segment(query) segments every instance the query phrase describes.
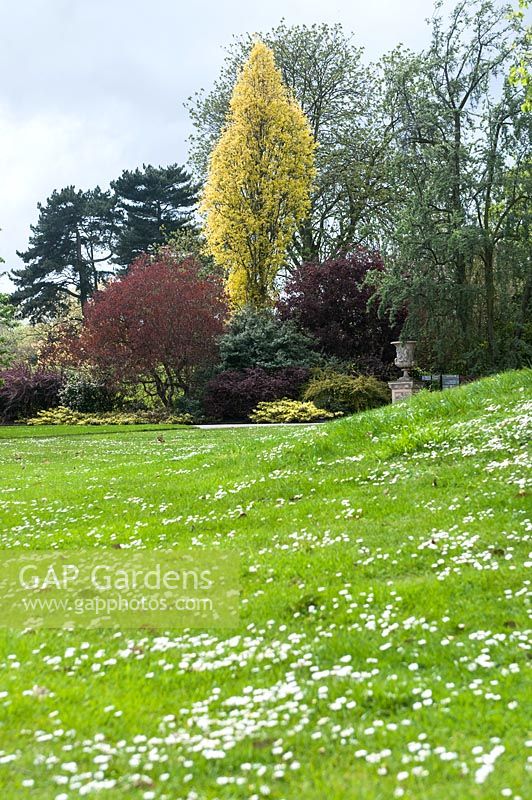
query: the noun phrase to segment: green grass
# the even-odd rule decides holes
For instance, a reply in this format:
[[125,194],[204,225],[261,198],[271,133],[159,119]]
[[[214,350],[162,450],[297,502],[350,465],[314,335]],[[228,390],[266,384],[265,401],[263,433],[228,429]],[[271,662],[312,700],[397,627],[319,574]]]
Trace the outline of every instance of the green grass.
[[0,426],[0,442],[7,439],[45,438],[61,436],[84,436],[102,434],[133,433],[154,430],[177,430],[183,426],[173,425],[137,424],[139,425],[77,425],[73,426],[63,425],[40,425],[34,426],[20,425]]
[[461,389],[417,397],[411,402],[315,427],[221,429],[119,430],[103,435],[72,429],[6,429],[0,432],[0,546],[36,549],[123,546],[158,548],[189,546],[215,552],[234,548],[242,557],[240,627],[225,631],[0,631],[0,797],[73,798],[94,793],[103,798],[234,800],[266,797],[289,800],[492,798],[530,796],[526,773],[530,648],[526,599],[530,592],[530,504],[527,447],[530,433],[532,374],[528,372],[503,374]]

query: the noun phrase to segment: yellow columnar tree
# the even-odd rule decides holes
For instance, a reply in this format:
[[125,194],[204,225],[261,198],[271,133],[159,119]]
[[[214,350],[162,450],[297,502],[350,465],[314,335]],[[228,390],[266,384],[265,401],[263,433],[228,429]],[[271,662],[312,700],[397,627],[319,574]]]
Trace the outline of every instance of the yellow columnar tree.
[[275,292],[275,280],[286,259],[287,249],[297,227],[308,215],[310,208],[310,194],[314,173],[314,158],[315,144],[308,122],[302,110],[283,83],[281,73],[276,67],[272,51],[261,42],[256,42],[233,90],[227,123],[211,155],[209,175],[201,203],[208,249],[216,262],[225,272],[227,290],[234,308],[249,305],[259,308],[271,305]]

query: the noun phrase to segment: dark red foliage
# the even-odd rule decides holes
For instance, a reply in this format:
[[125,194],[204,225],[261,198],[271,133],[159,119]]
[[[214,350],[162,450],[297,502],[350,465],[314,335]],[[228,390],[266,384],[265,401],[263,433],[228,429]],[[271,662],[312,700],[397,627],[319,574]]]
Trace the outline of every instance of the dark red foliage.
[[171,406],[181,392],[188,393],[196,369],[215,363],[217,356],[217,338],[222,332],[226,308],[222,285],[215,277],[200,276],[200,267],[192,257],[180,261],[168,251],[164,251],[154,260],[147,256],[141,256],[132,266],[126,276],[112,283],[89,302],[85,309],[85,323],[79,345],[82,358],[104,369],[118,380],[142,383],[157,394],[165,406]]
[[299,397],[303,384],[309,379],[310,370],[297,367],[288,367],[269,373],[260,368],[248,369],[241,371],[230,370],[220,373],[208,383],[204,399],[204,408],[208,418],[223,420],[246,420],[250,413],[260,401],[270,401],[282,398],[295,399]]
[[359,248],[347,254],[319,263],[305,263],[296,269],[286,285],[284,295],[278,304],[279,312],[284,319],[291,319],[316,338],[323,353],[348,361],[353,361],[360,357],[374,356],[386,363],[393,360],[393,350],[390,346],[390,341],[397,337],[398,332],[384,319],[379,318],[375,305],[367,305],[374,290],[363,283],[371,271],[384,269],[380,255]]
[[32,369],[28,364],[18,364],[0,372],[0,418],[2,422],[7,423],[33,416],[39,411],[58,405],[59,397],[59,391],[62,385],[62,377],[60,373],[43,368]]

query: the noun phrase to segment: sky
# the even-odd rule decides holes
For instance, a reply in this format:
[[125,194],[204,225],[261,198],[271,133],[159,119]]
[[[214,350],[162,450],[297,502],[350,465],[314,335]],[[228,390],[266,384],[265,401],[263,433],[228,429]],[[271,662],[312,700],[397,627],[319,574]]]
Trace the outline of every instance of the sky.
[[[339,22],[354,35],[354,43],[365,48],[367,60],[375,60],[400,42],[416,50],[427,45],[430,33],[425,21],[432,11],[432,0],[271,0],[257,4],[249,0],[18,0],[0,0],[0,255],[4,260],[0,273],[22,266],[16,250],[26,250],[31,225],[37,221],[37,202],[44,203],[53,190],[72,185],[82,189],[105,187],[124,170],[147,164],[186,163],[190,125],[184,101],[200,88],[209,89],[217,76],[224,57],[224,48],[235,34],[268,30],[284,18],[287,23]],[[6,274],[0,275],[0,292],[12,288]],[[454,4],[446,0],[447,9]]]

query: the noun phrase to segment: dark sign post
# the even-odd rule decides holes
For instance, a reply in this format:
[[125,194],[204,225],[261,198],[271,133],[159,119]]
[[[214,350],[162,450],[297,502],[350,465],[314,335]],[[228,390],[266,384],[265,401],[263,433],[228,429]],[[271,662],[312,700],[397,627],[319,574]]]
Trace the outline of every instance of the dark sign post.
[[460,375],[441,375],[441,386],[442,390],[454,388],[460,385]]
[[426,388],[430,391],[437,391],[442,388],[441,383],[441,375],[437,374],[427,374],[422,376],[422,380],[425,388]]

